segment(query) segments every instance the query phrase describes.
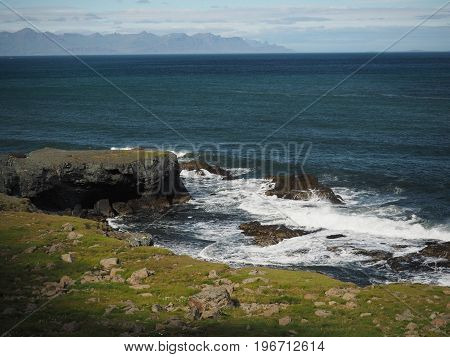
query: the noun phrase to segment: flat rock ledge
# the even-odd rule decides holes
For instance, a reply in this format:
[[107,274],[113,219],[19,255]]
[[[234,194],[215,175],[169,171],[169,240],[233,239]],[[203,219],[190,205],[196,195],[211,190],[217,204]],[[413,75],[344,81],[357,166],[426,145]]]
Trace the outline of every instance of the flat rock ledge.
[[268,246],[277,244],[286,239],[305,235],[311,233],[311,231],[307,231],[300,229],[291,229],[283,225],[262,225],[260,222],[254,221],[246,223],[242,223],[239,227],[243,232],[241,232],[245,235],[253,237],[253,242],[260,246]]
[[335,194],[331,188],[321,185],[316,177],[311,174],[303,174],[274,176],[268,177],[276,185],[265,193],[269,196],[275,195],[279,198],[297,200],[303,200],[307,201],[316,198],[327,200],[335,204],[343,204],[344,202],[341,196]]
[[166,209],[173,204],[185,202],[191,198],[179,176],[180,170],[176,155],[169,152],[139,149],[127,150],[83,150],[73,151],[45,148],[23,155],[0,155],[0,193],[26,199],[35,207],[43,211],[64,213],[76,216],[94,218],[110,217],[120,214],[130,214],[143,210],[157,211]]

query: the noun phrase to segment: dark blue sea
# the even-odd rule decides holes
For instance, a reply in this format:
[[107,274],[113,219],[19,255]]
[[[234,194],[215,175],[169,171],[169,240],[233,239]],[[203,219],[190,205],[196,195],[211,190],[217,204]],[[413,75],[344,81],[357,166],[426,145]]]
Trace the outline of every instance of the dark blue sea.
[[[43,147],[74,148],[103,148],[158,147],[176,152],[181,160],[208,154],[208,160],[232,169],[242,179],[226,182],[213,175],[198,176],[190,172],[181,173],[193,197],[192,201],[155,222],[142,217],[118,219],[111,223],[123,229],[146,230],[156,235],[158,244],[197,257],[236,265],[249,264],[316,270],[348,280],[364,282],[383,281],[408,281],[450,284],[449,272],[441,269],[425,272],[394,272],[361,254],[362,250],[379,250],[401,255],[417,251],[429,240],[448,241],[450,237],[450,53],[389,53],[381,56],[336,88],[329,91],[374,54],[191,55],[167,56],[88,56],[78,59],[70,57],[0,57],[0,151],[26,152]],[[342,196],[347,204],[337,206],[318,200],[304,202],[285,200],[265,196],[264,191],[269,185],[265,175],[295,170],[311,173]],[[258,247],[240,233],[239,224],[250,220],[322,229],[313,235],[293,238],[271,247]],[[333,240],[325,239],[329,234],[345,234],[344,238]]]

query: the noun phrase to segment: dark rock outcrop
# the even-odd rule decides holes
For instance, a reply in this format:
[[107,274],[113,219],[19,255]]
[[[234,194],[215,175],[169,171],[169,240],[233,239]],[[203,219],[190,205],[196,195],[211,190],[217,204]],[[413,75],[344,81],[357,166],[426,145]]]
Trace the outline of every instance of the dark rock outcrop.
[[344,203],[343,198],[334,193],[331,188],[321,185],[315,176],[307,174],[298,174],[294,175],[286,175],[269,177],[275,184],[273,188],[267,191],[265,195],[274,195],[280,198],[298,200],[309,200],[315,197],[328,200],[335,204],[340,204]]
[[190,161],[182,162],[181,161],[180,166],[181,170],[194,171],[198,174],[203,176],[204,174],[202,170],[206,170],[212,174],[215,174],[223,177],[224,180],[232,180],[236,178],[227,170],[220,167],[216,165],[211,165],[206,162],[197,160]]
[[[87,215],[109,217],[117,213],[132,212],[148,208],[152,209],[165,208],[173,204],[187,201],[190,197],[179,176],[180,170],[176,155],[168,152],[150,151],[140,149],[123,151],[93,150],[70,151],[47,148],[31,152],[27,157],[6,155],[0,156],[0,193],[29,199],[37,208],[48,211],[67,212],[80,216]],[[119,201],[124,205],[116,205]],[[114,206],[121,209],[115,210]]]
[[411,253],[401,256],[389,258],[386,263],[395,271],[409,271],[413,270],[426,271],[430,271],[439,268],[450,268],[450,242],[429,242],[426,247],[419,251],[420,252]]
[[297,229],[291,229],[283,225],[262,225],[260,222],[254,221],[250,222],[241,224],[239,227],[245,235],[253,237],[254,243],[260,246],[268,246],[272,245],[277,244],[283,240],[308,234],[313,232]]

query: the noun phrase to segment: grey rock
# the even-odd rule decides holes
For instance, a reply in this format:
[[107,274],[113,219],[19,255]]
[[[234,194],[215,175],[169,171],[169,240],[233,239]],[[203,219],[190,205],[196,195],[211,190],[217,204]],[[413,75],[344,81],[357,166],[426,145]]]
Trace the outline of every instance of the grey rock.
[[[123,151],[99,150],[70,151],[46,148],[32,152],[25,157],[17,157],[9,155],[0,155],[0,193],[28,199],[39,209],[78,215],[86,210],[94,215],[111,216],[112,209],[109,204],[116,202],[125,202],[134,211],[167,209],[170,205],[187,201],[190,197],[179,176],[180,169],[175,153],[139,149]],[[102,200],[110,200],[108,204]]]

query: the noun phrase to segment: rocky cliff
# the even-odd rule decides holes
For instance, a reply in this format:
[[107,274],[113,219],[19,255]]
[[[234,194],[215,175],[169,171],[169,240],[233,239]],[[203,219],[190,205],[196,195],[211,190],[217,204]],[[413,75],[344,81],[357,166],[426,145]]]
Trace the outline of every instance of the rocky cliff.
[[0,155],[0,193],[29,199],[38,208],[49,211],[68,211],[77,216],[89,215],[112,216],[118,213],[129,213],[143,209],[161,209],[188,200],[189,195],[179,176],[179,165],[175,154],[165,152],[139,149],[123,151],[97,150],[70,151],[46,148],[24,155]]

